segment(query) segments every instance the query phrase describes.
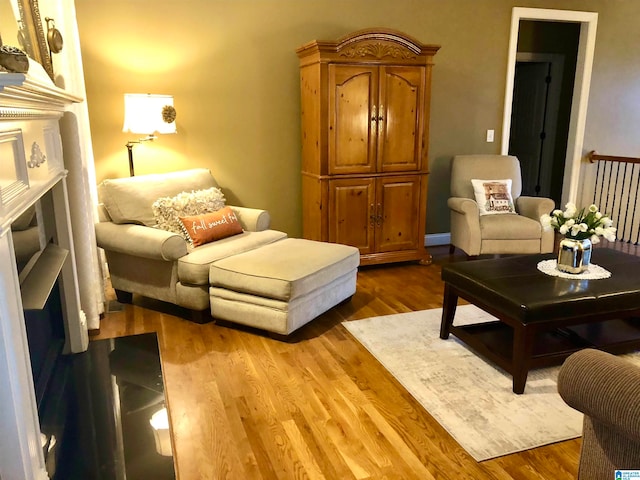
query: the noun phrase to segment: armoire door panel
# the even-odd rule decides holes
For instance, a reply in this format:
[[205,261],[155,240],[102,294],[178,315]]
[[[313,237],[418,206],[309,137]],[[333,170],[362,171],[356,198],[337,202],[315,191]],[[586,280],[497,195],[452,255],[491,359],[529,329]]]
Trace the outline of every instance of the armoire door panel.
[[375,181],[369,178],[357,179],[333,180],[329,182],[330,195],[329,204],[330,215],[329,234],[329,241],[354,246],[360,249],[360,253],[372,253],[374,244],[374,231],[376,223],[375,212]]
[[339,65],[329,65],[329,174],[364,173],[374,172],[376,167],[375,159],[377,119],[375,114],[377,98],[377,67],[362,67]]
[[408,176],[406,177],[384,177],[378,179],[376,199],[381,206],[380,216],[381,220],[376,231],[376,252],[384,252],[416,249],[418,245],[418,220],[420,196],[420,176]]
[[378,170],[384,172],[418,170],[421,166],[423,123],[422,106],[424,101],[425,69],[420,67],[397,67],[381,67],[380,76],[380,92],[379,111],[384,113],[379,117],[378,159],[379,163]]

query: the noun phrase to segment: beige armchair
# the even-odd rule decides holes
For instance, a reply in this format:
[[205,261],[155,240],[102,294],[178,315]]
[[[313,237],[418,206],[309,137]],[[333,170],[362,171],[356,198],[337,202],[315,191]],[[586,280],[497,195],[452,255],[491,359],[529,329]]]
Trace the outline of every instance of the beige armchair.
[[190,247],[181,235],[157,228],[152,205],[158,198],[177,195],[182,192],[219,187],[208,169],[193,169],[183,171],[106,180],[98,186],[100,222],[95,225],[98,246],[105,251],[111,282],[119,301],[129,304],[135,294],[175,304],[192,311],[192,319],[197,322],[210,321],[209,310],[210,265],[215,261],[255,249],[286,238],[285,233],[270,229],[270,216],[266,210],[231,206],[242,226],[243,233],[195,247]]
[[[522,184],[519,160],[515,156],[497,155],[461,155],[453,157],[451,173],[451,187],[448,205],[450,211],[451,253],[458,247],[471,257],[483,254],[522,254],[549,253],[553,251],[554,239],[554,231],[544,231],[539,220],[541,215],[550,213],[555,207],[554,201],[547,198],[521,196]],[[472,179],[491,180],[511,179],[511,193],[516,213],[481,215],[472,184]]]
[[562,366],[558,378],[558,390],[561,396],[568,405],[584,414],[583,433],[578,476],[578,480],[597,480],[613,478],[615,470],[640,470],[640,367],[624,359],[598,350],[585,349],[571,355]]

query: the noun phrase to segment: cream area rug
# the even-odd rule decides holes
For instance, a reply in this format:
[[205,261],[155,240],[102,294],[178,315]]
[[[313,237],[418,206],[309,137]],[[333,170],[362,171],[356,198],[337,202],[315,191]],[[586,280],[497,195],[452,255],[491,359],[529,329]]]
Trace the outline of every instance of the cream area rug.
[[[582,431],[582,414],[566,405],[557,392],[556,380],[560,366],[529,371],[524,395],[513,394],[511,375],[475,354],[451,334],[448,340],[438,338],[442,309],[433,309],[346,322],[342,324],[369,351],[456,440],[475,460],[480,461],[580,436]],[[459,325],[495,320],[492,316],[472,305],[457,306],[454,324]],[[625,356],[640,364],[640,353]]]

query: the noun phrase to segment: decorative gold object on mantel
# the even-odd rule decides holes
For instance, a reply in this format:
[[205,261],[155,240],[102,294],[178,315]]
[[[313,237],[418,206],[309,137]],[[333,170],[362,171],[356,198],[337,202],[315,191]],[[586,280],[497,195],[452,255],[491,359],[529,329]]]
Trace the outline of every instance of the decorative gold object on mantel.
[[59,30],[55,28],[55,20],[49,17],[44,17],[47,24],[47,42],[49,46],[50,53],[58,53],[62,50],[63,46],[63,39],[62,35]]

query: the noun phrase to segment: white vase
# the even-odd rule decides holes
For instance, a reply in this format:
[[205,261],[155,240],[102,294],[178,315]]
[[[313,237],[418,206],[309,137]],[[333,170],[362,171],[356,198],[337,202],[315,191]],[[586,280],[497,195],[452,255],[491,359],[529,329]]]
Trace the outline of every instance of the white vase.
[[579,240],[566,237],[560,241],[558,254],[557,267],[560,271],[573,274],[578,274],[587,270],[589,266],[590,262],[592,247],[590,239]]

